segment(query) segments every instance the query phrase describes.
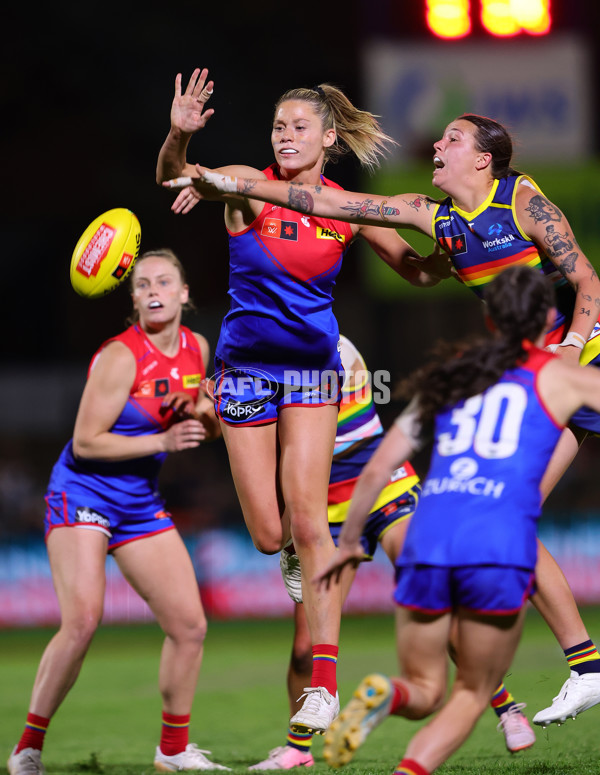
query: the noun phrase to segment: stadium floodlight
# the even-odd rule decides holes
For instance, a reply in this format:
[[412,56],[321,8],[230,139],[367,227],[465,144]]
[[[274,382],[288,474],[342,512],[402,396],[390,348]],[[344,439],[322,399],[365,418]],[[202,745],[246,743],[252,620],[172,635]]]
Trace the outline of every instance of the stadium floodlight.
[[459,38],[469,34],[471,30],[470,0],[426,0],[426,19],[427,25],[431,32],[438,37],[448,39]]
[[551,24],[550,0],[481,0],[481,21],[484,29],[493,35],[501,37],[513,36],[523,32],[535,35],[547,34],[550,30]]
[[[550,32],[552,23],[551,12],[551,0],[479,0],[481,26],[485,32],[497,37],[507,37],[526,33],[532,35],[544,35]],[[471,13],[473,0],[426,0],[426,23],[429,30],[437,37],[448,40],[462,38],[472,33]]]

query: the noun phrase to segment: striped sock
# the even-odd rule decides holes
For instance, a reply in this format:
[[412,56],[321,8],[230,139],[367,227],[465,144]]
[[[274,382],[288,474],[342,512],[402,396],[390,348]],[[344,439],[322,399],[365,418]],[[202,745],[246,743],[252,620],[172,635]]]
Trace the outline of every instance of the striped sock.
[[338,647],[331,644],[316,644],[312,648],[313,663],[311,685],[313,687],[323,686],[331,694],[335,697],[337,690],[336,671],[338,651]]
[[502,682],[497,688],[494,693],[491,700],[491,705],[498,717],[505,713],[512,706],[516,705],[514,698]]
[[26,748],[32,748],[41,751],[43,747],[45,736],[50,720],[49,718],[39,716],[33,713],[28,713],[24,730],[16,749],[15,754]]
[[185,750],[189,740],[189,734],[190,714],[180,715],[175,715],[167,713],[163,711],[162,716],[162,725],[160,743],[160,749],[163,754],[167,756],[173,756]]
[[395,769],[394,775],[430,775],[429,771],[428,771],[414,760],[410,759],[404,758]]
[[293,732],[290,728],[288,730],[286,741],[286,745],[296,749],[304,753],[309,753],[312,745],[313,734],[308,732],[307,733]]
[[579,644],[564,651],[570,669],[576,672],[580,675],[587,673],[600,673],[600,655],[591,639]]

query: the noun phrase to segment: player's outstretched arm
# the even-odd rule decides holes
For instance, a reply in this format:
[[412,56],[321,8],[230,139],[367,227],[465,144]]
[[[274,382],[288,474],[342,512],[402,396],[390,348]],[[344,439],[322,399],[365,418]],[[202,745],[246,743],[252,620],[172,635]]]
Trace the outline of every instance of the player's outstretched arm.
[[[166,181],[163,185],[169,188],[180,189],[192,184],[200,194],[210,196],[217,192],[277,204],[300,212],[359,224],[392,227],[412,227],[431,237],[432,208],[437,204],[432,200],[417,194],[404,194],[387,197],[352,192],[321,185],[314,186],[284,181],[275,181],[227,175],[196,165],[195,174]],[[415,207],[415,202],[425,200],[428,206],[421,208]]]
[[156,177],[157,183],[185,174],[191,174],[194,170],[194,166],[186,161],[187,148],[192,135],[205,126],[208,121],[214,113],[214,109],[204,109],[214,90],[214,82],[208,79],[208,69],[195,68],[184,91],[182,91],[182,75],[178,72],[175,82],[175,93],[170,112],[171,126],[169,132],[160,150],[157,163]]

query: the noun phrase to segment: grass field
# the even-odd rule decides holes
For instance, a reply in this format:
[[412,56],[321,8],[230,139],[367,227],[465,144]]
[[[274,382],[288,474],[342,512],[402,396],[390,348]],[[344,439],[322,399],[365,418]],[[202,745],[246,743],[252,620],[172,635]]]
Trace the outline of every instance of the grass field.
[[[160,701],[156,686],[158,659],[162,638],[157,626],[147,625],[136,627],[104,627],[98,632],[77,683],[50,725],[43,757],[49,775],[100,773],[107,775],[150,775],[160,728]],[[213,751],[213,757],[239,773],[266,756],[270,749],[284,742],[287,720],[285,676],[291,640],[291,621],[259,621],[211,622],[190,731],[190,740]],[[600,705],[562,726],[536,730],[538,739],[534,748],[512,756],[505,749],[502,734],[496,730],[496,717],[491,710],[483,717],[467,744],[436,772],[447,775],[597,775],[600,771],[599,731]],[[4,764],[23,727],[31,687],[37,663],[51,632],[46,630],[0,631],[0,762]],[[517,700],[527,702],[530,715],[551,701],[568,674],[562,652],[536,611],[529,614],[524,637],[506,684]],[[362,676],[370,671],[397,673],[392,618],[379,617],[346,617],[343,621],[338,673],[340,693],[343,705]],[[391,773],[418,724],[393,717],[376,730],[344,771],[351,775],[375,775]],[[583,613],[591,635],[600,641],[600,609],[584,609]],[[320,760],[314,768],[315,775],[333,772]],[[312,748],[320,759],[322,739],[318,737]]]

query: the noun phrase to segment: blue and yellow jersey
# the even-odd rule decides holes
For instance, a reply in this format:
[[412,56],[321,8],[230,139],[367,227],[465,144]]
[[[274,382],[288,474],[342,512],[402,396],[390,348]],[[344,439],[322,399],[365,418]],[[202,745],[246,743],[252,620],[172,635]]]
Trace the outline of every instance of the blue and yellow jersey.
[[549,277],[557,289],[570,287],[568,282],[545,254],[539,252],[538,248],[523,230],[516,217],[515,204],[519,184],[527,185],[543,195],[536,183],[526,175],[495,179],[492,188],[487,198],[475,211],[468,213],[457,207],[449,196],[434,209],[432,225],[434,238],[443,249],[450,254],[460,280],[481,298],[487,285],[507,266],[524,264],[539,270]]
[[[550,279],[555,287],[558,313],[554,326],[547,336],[546,344],[560,343],[571,323],[576,294],[573,288],[552,262],[525,233],[517,218],[515,206],[517,192],[521,184],[527,186],[543,195],[539,187],[529,176],[519,175],[495,180],[487,199],[473,212],[466,212],[457,207],[449,196],[434,208],[432,219],[432,237],[450,255],[460,280],[482,299],[486,287],[501,271],[509,266],[521,264],[528,265],[540,271]],[[591,363],[600,353],[600,325],[597,325],[582,355],[581,364]],[[549,235],[558,245],[563,236],[551,223]]]

